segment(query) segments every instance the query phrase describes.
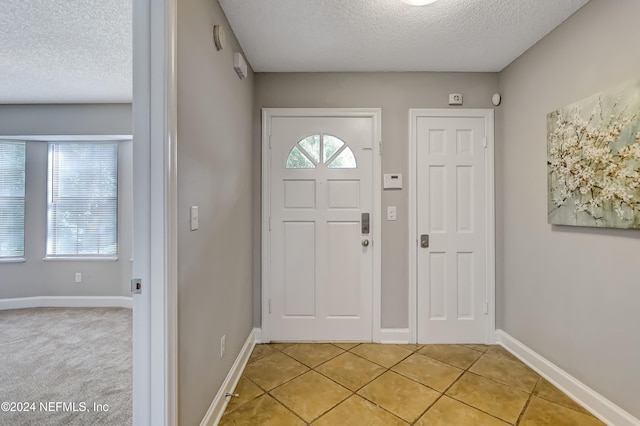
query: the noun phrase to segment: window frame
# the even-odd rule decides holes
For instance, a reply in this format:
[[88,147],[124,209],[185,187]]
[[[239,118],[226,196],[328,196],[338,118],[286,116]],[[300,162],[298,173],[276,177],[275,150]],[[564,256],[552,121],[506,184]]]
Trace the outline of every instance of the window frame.
[[[51,140],[47,141],[47,168],[46,211],[45,240],[45,256],[42,260],[49,261],[67,260],[74,261],[117,261],[120,249],[120,190],[119,186],[120,176],[120,144],[121,140],[79,140],[73,139],[71,140]],[[75,253],[55,254],[49,253],[50,243],[50,227],[52,223],[52,213],[53,181],[52,154],[50,151],[52,145],[111,145],[115,146],[115,176],[116,180],[115,197],[101,197],[97,199],[115,199],[116,208],[114,230],[116,249],[115,253],[100,254],[96,253],[81,254]],[[96,198],[88,197],[75,197],[89,200]]]
[[[308,136],[295,143],[289,152],[285,161],[285,168],[291,170],[312,170],[318,167],[324,167],[331,170],[340,170],[357,169],[357,159],[354,152],[344,140],[334,135],[327,133],[317,133]],[[328,157],[325,148],[325,142],[327,138],[332,138],[343,144],[334,151]],[[333,166],[344,154],[353,158],[353,166]],[[294,160],[293,156],[297,151],[302,159],[309,164],[302,167],[290,166]],[[318,143],[317,159],[314,152],[304,145],[310,139]]]

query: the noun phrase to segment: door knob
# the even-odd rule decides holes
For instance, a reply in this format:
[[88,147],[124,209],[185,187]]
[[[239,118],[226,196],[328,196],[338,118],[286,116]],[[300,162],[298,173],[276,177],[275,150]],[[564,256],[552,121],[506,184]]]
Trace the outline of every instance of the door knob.
[[362,246],[365,247],[369,246],[369,240],[367,239],[363,239],[362,242]]

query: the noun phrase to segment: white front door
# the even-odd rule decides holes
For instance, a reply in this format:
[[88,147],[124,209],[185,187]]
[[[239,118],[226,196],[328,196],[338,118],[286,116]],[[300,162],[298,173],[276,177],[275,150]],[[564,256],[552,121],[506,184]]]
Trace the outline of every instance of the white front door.
[[269,156],[268,212],[270,225],[268,250],[269,254],[266,277],[269,285],[262,288],[267,292],[267,317],[270,341],[308,341],[347,340],[368,341],[372,340],[372,310],[374,246],[373,232],[373,156],[377,154],[376,128],[373,117],[314,117],[304,116],[269,116],[270,143]]
[[459,110],[455,113],[444,113],[431,117],[426,109],[424,115],[416,114],[412,117],[412,134],[415,139],[416,156],[417,238],[417,289],[418,343],[487,343],[489,300],[487,285],[488,259],[487,250],[491,229],[492,212],[488,212],[488,194],[492,194],[492,181],[487,175],[493,173],[491,161],[487,161],[487,115]]

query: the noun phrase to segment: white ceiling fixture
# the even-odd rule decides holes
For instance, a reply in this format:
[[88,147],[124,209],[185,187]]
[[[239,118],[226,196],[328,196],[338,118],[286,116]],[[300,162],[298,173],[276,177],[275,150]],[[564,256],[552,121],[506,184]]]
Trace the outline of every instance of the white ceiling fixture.
[[433,3],[438,0],[400,0],[407,4],[415,6],[422,6],[427,5]]
[[499,72],[590,0],[441,0],[427,7],[410,7],[397,0],[219,0],[232,29],[239,40],[248,61],[256,72],[423,71]]
[[132,0],[0,0],[0,87],[0,103],[87,103],[132,102]]

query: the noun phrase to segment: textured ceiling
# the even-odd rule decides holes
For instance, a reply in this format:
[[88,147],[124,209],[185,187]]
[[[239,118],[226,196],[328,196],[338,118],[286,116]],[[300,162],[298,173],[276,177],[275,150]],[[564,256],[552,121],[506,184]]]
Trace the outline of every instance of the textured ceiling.
[[0,103],[99,102],[131,102],[132,93],[132,0],[0,0]]
[[[313,71],[500,71],[589,0],[440,0],[435,4],[423,7],[409,6],[397,0],[219,0],[253,68],[258,72]],[[47,103],[130,102],[132,81],[132,0],[0,0],[0,103]]]
[[221,5],[252,67],[258,72],[361,71],[500,71],[590,0],[442,0],[424,7],[410,6],[398,0],[219,0]]

